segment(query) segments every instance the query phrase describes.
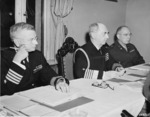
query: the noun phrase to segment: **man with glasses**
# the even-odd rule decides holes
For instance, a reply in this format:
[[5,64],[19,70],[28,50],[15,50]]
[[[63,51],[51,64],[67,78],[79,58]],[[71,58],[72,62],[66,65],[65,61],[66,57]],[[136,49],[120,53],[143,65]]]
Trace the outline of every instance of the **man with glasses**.
[[114,38],[114,42],[110,47],[109,52],[112,57],[125,68],[128,67],[144,63],[145,62],[143,58],[138,51],[134,45],[130,43],[131,38],[132,34],[127,26],[120,26],[117,30],[115,35]]
[[2,51],[1,56],[2,60],[1,61],[1,95],[10,95],[16,92],[17,92],[29,89],[40,86],[49,85],[49,84],[55,86],[56,90],[61,90],[62,92],[66,92],[68,91],[68,87],[69,81],[61,76],[58,76],[53,70],[47,62],[43,55],[40,51],[36,50],[36,45],[38,44],[37,40],[37,36],[35,30],[33,26],[29,24],[21,22],[22,23],[17,23],[14,25],[10,27],[10,36],[13,42],[14,42],[14,46]]

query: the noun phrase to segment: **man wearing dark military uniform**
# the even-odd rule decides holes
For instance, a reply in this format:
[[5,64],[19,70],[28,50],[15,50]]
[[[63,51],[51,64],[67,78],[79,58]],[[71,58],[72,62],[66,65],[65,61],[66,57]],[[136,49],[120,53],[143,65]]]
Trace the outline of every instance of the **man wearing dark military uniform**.
[[29,24],[25,23],[17,23],[10,28],[10,36],[15,45],[15,46],[2,51],[1,56],[2,57],[1,64],[1,95],[10,95],[16,92],[17,92],[29,89],[40,86],[49,85],[49,84],[54,85],[56,89],[61,90],[66,92],[68,89],[68,83],[67,79],[63,78],[64,77],[59,76],[55,73],[47,62],[43,55],[40,51],[36,50],[35,49],[37,44],[37,38],[35,30],[33,26]]
[[112,71],[108,72],[104,72],[104,71],[109,70],[116,69],[117,67],[121,69],[119,70],[122,70],[122,68],[120,64],[114,64],[115,62],[111,57],[107,51],[108,47],[106,44],[106,40],[109,38],[108,35],[108,31],[105,25],[100,23],[95,23],[90,26],[89,35],[90,33],[90,41],[89,41],[84,45],[80,48],[77,49],[74,55],[75,55],[74,62],[74,72],[75,78],[80,78],[97,79],[102,79],[104,76],[109,75],[111,79],[111,77],[117,77],[118,73],[119,72]]
[[131,33],[128,27],[126,26],[122,26],[118,28],[115,35],[114,40],[115,41],[114,44],[111,45],[109,51],[110,55],[119,63],[125,68],[128,67],[144,63],[145,62],[143,58],[138,51],[134,45],[130,43],[131,37]]

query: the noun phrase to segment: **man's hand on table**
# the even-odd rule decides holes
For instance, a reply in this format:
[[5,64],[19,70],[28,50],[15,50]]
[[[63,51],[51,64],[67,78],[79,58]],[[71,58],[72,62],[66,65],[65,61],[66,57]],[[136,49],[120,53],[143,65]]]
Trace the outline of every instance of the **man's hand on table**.
[[121,67],[122,68],[118,68],[118,72],[117,70],[119,77],[123,76],[126,72],[126,69]]
[[127,70],[123,69],[120,71],[110,71],[104,72],[103,77],[104,80],[107,80],[113,78],[121,78],[121,76],[122,76],[127,72],[125,71]]
[[67,84],[64,78],[62,78],[58,80],[55,87],[56,89],[56,90],[67,93],[68,92],[70,91],[69,84]]

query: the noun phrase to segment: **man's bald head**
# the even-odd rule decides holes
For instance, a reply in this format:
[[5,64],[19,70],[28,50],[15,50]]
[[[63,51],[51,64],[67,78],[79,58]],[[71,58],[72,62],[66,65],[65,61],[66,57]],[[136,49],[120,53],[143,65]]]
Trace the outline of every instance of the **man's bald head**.
[[96,32],[99,31],[103,31],[107,29],[105,25],[101,23],[95,23],[91,24],[89,28],[89,33],[91,37],[91,34]]
[[100,23],[94,23],[90,25],[89,29],[89,33],[92,43],[98,48],[105,44],[107,39],[109,38],[108,33],[109,33],[107,28],[104,24]]

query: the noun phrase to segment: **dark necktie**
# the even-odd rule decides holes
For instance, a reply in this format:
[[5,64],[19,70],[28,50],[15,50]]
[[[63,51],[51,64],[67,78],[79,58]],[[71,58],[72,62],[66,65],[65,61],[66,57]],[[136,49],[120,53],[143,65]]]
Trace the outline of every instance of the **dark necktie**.
[[27,60],[28,59],[24,59],[22,63],[24,64],[22,65],[26,65],[24,66],[29,67],[29,64]]

